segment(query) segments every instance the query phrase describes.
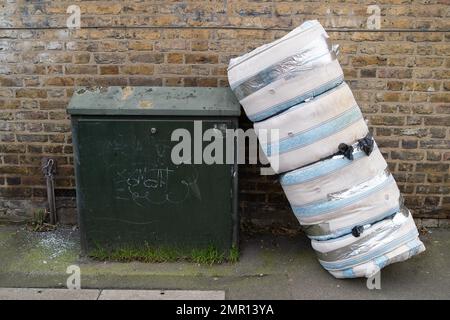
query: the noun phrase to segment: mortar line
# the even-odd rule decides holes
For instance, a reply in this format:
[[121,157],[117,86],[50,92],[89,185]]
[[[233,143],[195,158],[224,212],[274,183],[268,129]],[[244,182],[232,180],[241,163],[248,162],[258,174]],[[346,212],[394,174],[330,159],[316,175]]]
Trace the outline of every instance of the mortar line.
[[[296,27],[277,28],[249,27],[219,26],[145,26],[142,25],[138,26],[84,26],[79,29],[183,29],[216,30],[248,30],[271,31],[290,31]],[[450,29],[400,29],[381,29],[375,30],[359,28],[324,28],[328,32],[375,32],[379,33],[386,32],[409,32],[438,33],[446,33],[450,32]],[[54,27],[1,27],[0,30],[50,30],[73,30],[66,27],[58,26]]]

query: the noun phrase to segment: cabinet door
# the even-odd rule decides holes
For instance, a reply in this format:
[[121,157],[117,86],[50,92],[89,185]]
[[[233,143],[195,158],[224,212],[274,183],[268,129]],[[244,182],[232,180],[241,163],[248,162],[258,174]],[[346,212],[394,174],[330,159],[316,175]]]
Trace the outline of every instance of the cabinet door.
[[[171,246],[183,248],[206,247],[212,245],[221,250],[229,249],[232,245],[233,231],[233,174],[236,167],[232,164],[174,164],[171,158],[172,149],[178,142],[171,142],[172,132],[177,129],[186,129],[191,135],[191,150],[194,151],[194,120],[173,120],[111,119],[80,118],[74,125],[74,135],[76,148],[77,194],[83,250],[87,251],[97,248],[111,249],[127,246],[141,246],[145,244],[153,246]],[[203,131],[211,127],[226,128],[233,128],[234,121],[202,121]],[[210,143],[203,141],[203,147]],[[226,144],[223,140],[224,149]]]

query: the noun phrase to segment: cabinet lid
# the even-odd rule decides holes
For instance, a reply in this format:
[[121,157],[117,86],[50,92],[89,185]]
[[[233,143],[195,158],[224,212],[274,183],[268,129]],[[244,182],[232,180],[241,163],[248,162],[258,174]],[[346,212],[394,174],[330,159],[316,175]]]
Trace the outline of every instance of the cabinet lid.
[[229,88],[193,87],[123,87],[113,86],[111,87],[101,87],[77,88],[74,93],[71,99],[67,110],[69,114],[76,115],[162,115],[185,116],[240,116],[240,105],[233,93]]

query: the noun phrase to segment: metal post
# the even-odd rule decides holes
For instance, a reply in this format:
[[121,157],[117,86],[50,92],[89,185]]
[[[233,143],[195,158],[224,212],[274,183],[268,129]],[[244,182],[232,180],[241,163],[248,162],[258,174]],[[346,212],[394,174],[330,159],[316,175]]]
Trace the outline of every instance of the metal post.
[[55,162],[55,160],[53,159],[47,159],[46,163],[45,164],[42,169],[44,174],[46,178],[47,194],[48,205],[50,221],[50,224],[55,225],[57,221],[56,208],[55,200],[54,185]]

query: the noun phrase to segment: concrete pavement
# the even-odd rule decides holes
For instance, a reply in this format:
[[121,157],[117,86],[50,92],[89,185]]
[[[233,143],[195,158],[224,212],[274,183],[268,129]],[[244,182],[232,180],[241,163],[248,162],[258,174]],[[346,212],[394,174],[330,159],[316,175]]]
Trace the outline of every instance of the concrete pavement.
[[119,290],[97,289],[84,289],[76,290],[43,288],[0,288],[0,301],[3,300],[225,300],[225,291],[216,291],[182,290]]
[[[286,236],[261,235],[243,239],[241,243],[241,257],[238,263],[226,263],[218,265],[202,265],[186,262],[160,263],[143,263],[135,262],[125,263],[93,261],[79,256],[78,232],[69,228],[60,228],[54,232],[36,233],[25,230],[23,226],[0,226],[0,288],[65,288],[68,275],[66,271],[68,266],[75,265],[80,266],[81,276],[81,288],[86,289],[99,289],[93,291],[99,298],[102,289],[111,289],[168,290],[192,290],[201,291],[208,290],[224,292],[226,299],[450,299],[450,229],[433,229],[421,237],[427,248],[426,252],[405,262],[394,264],[382,270],[381,277],[381,290],[367,290],[365,279],[338,280],[329,275],[318,263],[308,241],[304,235]],[[105,297],[111,297],[111,293],[106,292]]]

